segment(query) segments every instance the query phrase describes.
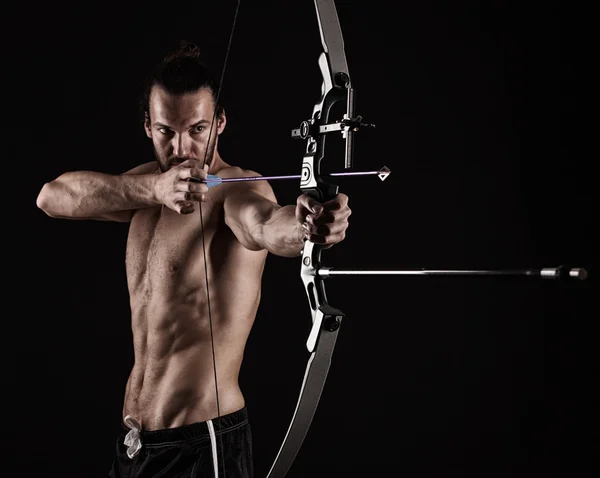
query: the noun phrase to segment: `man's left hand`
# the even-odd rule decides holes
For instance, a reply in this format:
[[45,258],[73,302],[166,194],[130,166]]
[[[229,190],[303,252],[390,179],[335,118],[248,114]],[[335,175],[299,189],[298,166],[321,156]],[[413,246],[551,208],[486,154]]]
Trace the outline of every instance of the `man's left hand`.
[[342,241],[345,237],[346,231],[349,225],[348,221],[351,211],[348,205],[348,196],[340,193],[333,199],[324,203],[320,203],[310,196],[306,194],[299,196],[296,207],[295,216],[300,223],[307,239],[314,243],[323,245],[327,248]]

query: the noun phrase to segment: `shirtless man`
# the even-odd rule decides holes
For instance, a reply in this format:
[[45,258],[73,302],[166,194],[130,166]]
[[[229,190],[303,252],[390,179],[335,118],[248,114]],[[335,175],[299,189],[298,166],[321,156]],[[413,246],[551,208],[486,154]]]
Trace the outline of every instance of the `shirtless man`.
[[123,433],[118,437],[116,457],[109,475],[114,478],[126,476],[140,478],[217,476],[218,469],[225,478],[253,477],[251,437],[244,397],[237,381],[246,344],[261,297],[261,279],[267,254],[298,258],[305,238],[320,244],[333,245],[344,239],[350,211],[344,194],[323,205],[302,194],[295,205],[279,206],[268,181],[226,182],[209,189],[206,184],[193,181],[206,179],[209,173],[225,178],[258,175],[226,163],[218,152],[218,140],[226,125],[226,113],[216,102],[216,86],[209,72],[199,62],[196,46],[189,45],[162,61],[148,83],[144,104],[144,128],[153,145],[156,159],[116,176],[88,171],[68,172],[42,186],[36,205],[53,218],[103,220],[130,222],[126,254],[126,269],[130,301],[135,361],[126,386],[123,410]]

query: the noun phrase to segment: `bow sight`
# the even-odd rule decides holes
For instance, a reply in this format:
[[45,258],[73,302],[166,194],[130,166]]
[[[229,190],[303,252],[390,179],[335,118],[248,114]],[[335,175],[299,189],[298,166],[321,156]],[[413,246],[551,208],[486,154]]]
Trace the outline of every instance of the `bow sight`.
[[[339,90],[347,97],[346,112],[341,120],[338,120],[333,123],[323,124],[318,123],[322,111],[317,111],[310,120],[302,121],[299,128],[293,129],[291,133],[291,138],[305,140],[309,138],[313,138],[329,133],[340,131],[347,144],[345,159],[345,168],[350,169],[353,163],[352,158],[352,137],[349,133],[357,132],[361,128],[366,128],[371,129],[375,128],[375,124],[365,123],[362,122],[362,116],[354,116],[355,90],[349,86],[349,76],[343,72],[338,72],[335,76],[334,82]],[[333,98],[327,106],[328,109],[340,98]],[[329,92],[335,94],[336,89],[328,89]],[[328,110],[326,116],[328,116]]]

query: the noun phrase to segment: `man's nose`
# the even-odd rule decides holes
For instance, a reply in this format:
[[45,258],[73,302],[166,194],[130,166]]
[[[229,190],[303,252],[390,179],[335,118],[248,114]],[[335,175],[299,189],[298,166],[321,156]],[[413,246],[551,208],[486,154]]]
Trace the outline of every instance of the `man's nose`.
[[173,138],[173,151],[175,156],[180,157],[186,157],[190,154],[191,148],[191,137],[187,134],[176,134]]

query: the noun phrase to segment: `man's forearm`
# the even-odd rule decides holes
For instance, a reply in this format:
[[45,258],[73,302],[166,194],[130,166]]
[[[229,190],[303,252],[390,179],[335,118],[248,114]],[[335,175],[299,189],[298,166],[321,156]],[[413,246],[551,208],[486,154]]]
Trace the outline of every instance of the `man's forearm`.
[[37,205],[49,215],[59,217],[86,218],[121,211],[148,207],[158,204],[156,199],[154,186],[157,176],[153,174],[131,175],[113,175],[95,172],[83,171],[65,173],[55,180],[44,185],[37,199]]
[[265,224],[260,227],[259,237],[255,238],[256,242],[273,254],[286,257],[294,257],[300,255],[304,243],[303,239],[304,235],[304,231],[300,224],[295,216],[295,206],[290,205],[279,208]]

